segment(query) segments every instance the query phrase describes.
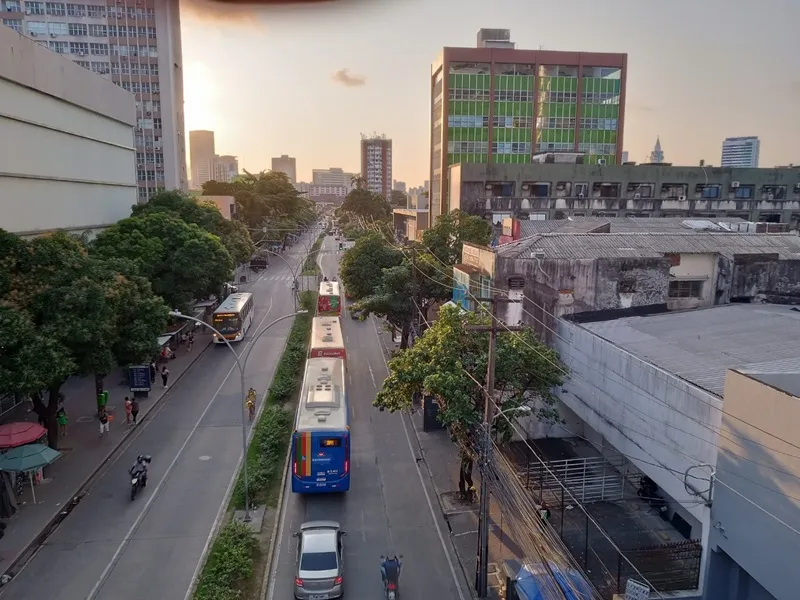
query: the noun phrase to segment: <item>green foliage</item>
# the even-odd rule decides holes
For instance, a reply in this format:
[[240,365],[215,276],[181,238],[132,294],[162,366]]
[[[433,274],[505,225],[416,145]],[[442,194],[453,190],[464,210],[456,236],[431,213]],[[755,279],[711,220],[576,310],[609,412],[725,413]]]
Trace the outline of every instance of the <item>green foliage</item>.
[[486,247],[491,242],[492,230],[491,225],[483,218],[471,215],[458,210],[439,216],[434,227],[426,230],[422,233],[422,243],[434,256],[447,265],[451,266],[461,262],[462,246],[464,242],[468,242]]
[[[480,421],[484,404],[484,394],[488,352],[488,333],[472,331],[467,327],[489,324],[489,318],[454,307],[445,307],[440,311],[439,318],[410,349],[403,350],[389,362],[389,375],[377,395],[374,406],[392,411],[409,410],[415,393],[423,393],[435,396],[440,404],[439,420],[463,441],[472,427]],[[539,419],[554,420],[558,418],[551,389],[562,384],[566,368],[560,361],[556,352],[539,342],[528,329],[519,333],[502,332],[498,334],[495,364],[495,394],[505,409],[535,402]],[[508,434],[507,423],[502,419],[495,422],[495,427],[504,435]]]
[[356,240],[354,246],[343,254],[340,266],[340,278],[351,297],[356,300],[364,299],[374,293],[381,281],[383,270],[401,265],[403,258],[402,252],[390,246],[386,241],[384,237],[376,233],[369,233]]
[[[187,223],[198,225],[203,229],[217,236],[237,263],[243,263],[249,260],[256,251],[246,226],[242,222],[229,220],[224,218],[214,203],[200,198],[196,199],[177,191],[165,191],[155,195],[145,204],[133,206],[132,215],[135,217],[158,213],[167,213],[175,215]],[[208,182],[215,184],[219,182]],[[228,186],[233,184],[222,184]]]
[[168,212],[156,212],[142,216],[125,219],[108,228],[97,237],[92,245],[93,254],[102,259],[122,259],[135,265],[136,272],[150,281],[154,291],[168,302],[171,307],[184,309],[193,300],[207,297],[217,291],[230,278],[234,265],[233,259],[218,237],[206,231],[196,224],[189,224]]
[[221,529],[210,550],[207,561],[200,576],[197,588],[194,594],[194,600],[237,600],[244,598],[241,589],[252,575],[255,557],[258,551],[258,544],[250,528],[245,524],[235,521],[231,521]]
[[300,378],[306,358],[313,311],[299,315],[295,318],[287,340],[283,354],[276,368],[275,374],[267,396],[268,403],[282,405],[290,400],[298,388]]
[[392,206],[382,195],[373,193],[362,187],[357,187],[349,192],[340,208],[342,212],[353,214],[369,220],[388,220],[392,214]]
[[317,260],[319,252],[327,233],[322,233],[313,244],[303,264],[302,275],[318,275],[320,271]]
[[390,203],[393,208],[406,208],[408,201],[408,195],[404,192],[397,190],[393,190],[390,199]]

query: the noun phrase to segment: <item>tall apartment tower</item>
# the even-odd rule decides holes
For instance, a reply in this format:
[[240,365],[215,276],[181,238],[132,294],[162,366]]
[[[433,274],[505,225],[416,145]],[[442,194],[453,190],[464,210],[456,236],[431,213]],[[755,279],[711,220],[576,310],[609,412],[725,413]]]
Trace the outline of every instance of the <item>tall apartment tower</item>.
[[484,30],[478,32],[477,48],[445,47],[431,69],[431,102],[430,201],[431,219],[449,211],[447,168],[455,163],[530,163],[533,154],[543,152],[585,152],[587,163],[617,164],[621,162],[627,69],[627,54],[616,54],[516,49],[508,30]]
[[85,68],[111,80],[136,96],[137,124],[134,134],[138,188],[138,202],[144,202],[159,189],[188,189],[184,132],[182,57],[179,0],[85,0],[75,3],[12,0],[0,1],[0,22],[55,52],[64,55]]
[[760,150],[760,141],[758,137],[754,136],[746,137],[730,137],[725,139],[722,144],[721,163],[719,164],[723,167],[756,168],[759,166]]
[[230,182],[239,175],[238,158],[235,156],[227,155],[215,156],[214,169],[214,180],[222,182]]
[[292,184],[297,183],[296,170],[296,159],[287,155],[282,155],[279,157],[273,157],[271,160],[271,165],[272,171],[277,171],[286,174]]
[[215,157],[216,159],[214,131],[205,130],[189,131],[190,160],[191,170],[191,181],[192,189],[199,190],[203,184],[215,178]]
[[361,175],[366,181],[367,190],[382,195],[387,199],[391,198],[392,184],[392,140],[383,135],[366,136],[362,134],[361,147]]

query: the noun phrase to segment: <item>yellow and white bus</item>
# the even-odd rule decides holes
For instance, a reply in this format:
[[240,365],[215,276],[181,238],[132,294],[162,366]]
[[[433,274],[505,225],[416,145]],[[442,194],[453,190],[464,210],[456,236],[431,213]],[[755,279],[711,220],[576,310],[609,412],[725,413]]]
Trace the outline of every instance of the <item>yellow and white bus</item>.
[[252,293],[233,293],[214,311],[212,326],[223,335],[224,339],[214,333],[214,342],[218,344],[224,344],[226,339],[229,342],[241,341],[254,320],[254,305]]

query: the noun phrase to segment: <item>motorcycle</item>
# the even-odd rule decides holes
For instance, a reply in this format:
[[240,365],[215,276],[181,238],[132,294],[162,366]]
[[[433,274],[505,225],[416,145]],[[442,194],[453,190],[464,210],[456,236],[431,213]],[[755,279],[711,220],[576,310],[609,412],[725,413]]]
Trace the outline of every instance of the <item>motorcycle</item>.
[[[388,581],[388,580],[384,582],[386,600],[398,600],[399,596],[398,581]],[[402,554],[396,557],[402,561]],[[397,575],[399,581],[399,569]],[[382,555],[381,560],[385,559]]]
[[[131,477],[131,489],[130,496],[132,501],[134,500],[139,490],[144,488],[146,484],[146,473],[143,468],[132,470]],[[145,463],[150,464],[152,459],[148,456],[144,456],[143,459]]]

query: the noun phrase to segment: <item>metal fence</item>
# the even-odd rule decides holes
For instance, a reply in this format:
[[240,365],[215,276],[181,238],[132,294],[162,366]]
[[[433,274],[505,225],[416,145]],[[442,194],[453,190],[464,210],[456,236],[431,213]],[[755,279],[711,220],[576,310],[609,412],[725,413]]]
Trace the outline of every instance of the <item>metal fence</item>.
[[609,502],[620,501],[624,497],[627,461],[622,457],[610,460],[603,457],[593,458],[574,458],[541,462],[528,461],[521,470],[520,476],[528,489],[537,491],[540,499],[555,496],[560,498],[562,482],[582,505],[597,502]]

